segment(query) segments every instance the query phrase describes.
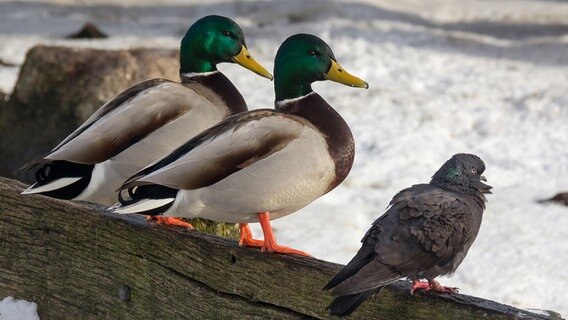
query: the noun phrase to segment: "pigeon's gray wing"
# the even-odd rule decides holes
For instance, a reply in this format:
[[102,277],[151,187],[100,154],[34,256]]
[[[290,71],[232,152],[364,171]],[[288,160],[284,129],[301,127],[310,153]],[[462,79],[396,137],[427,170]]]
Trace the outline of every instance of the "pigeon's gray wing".
[[404,190],[395,196],[391,202],[391,207],[384,216],[378,219],[375,223],[381,225],[384,231],[375,248],[381,262],[403,274],[414,278],[419,277],[432,278],[442,274],[453,272],[461,262],[477,233],[475,229],[471,206],[467,197],[456,194],[431,185],[421,184]]

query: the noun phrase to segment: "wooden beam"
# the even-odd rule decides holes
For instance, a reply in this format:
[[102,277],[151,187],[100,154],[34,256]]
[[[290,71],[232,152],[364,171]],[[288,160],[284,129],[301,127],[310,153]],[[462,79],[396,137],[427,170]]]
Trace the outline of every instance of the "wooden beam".
[[[37,302],[41,319],[262,319],[275,318],[282,319],[329,318],[325,308],[333,298],[321,289],[339,269],[340,265],[310,258],[263,254],[256,249],[242,248],[235,241],[194,231],[179,230],[147,223],[143,217],[119,216],[105,212],[101,207],[38,196],[23,196],[19,194],[25,185],[13,180],[0,178],[0,297],[12,296]],[[410,295],[408,282],[401,281],[383,289],[380,294],[362,305],[350,318],[357,319],[550,319],[552,318],[470,296],[422,293]]]

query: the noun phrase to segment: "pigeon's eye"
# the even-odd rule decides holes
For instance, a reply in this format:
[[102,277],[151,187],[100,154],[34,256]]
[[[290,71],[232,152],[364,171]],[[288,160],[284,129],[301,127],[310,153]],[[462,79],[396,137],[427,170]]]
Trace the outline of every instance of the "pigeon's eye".
[[475,174],[477,173],[477,169],[476,168],[472,168],[471,171],[474,175]]

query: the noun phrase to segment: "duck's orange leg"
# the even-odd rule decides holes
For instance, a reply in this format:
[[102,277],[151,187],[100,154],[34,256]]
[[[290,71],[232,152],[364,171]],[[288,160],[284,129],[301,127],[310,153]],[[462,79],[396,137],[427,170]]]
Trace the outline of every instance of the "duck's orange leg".
[[248,224],[246,223],[239,223],[240,234],[239,245],[242,246],[261,248],[264,245],[264,241],[256,239],[253,238],[252,233]]
[[269,215],[269,212],[262,212],[258,214],[258,218],[262,228],[264,236],[264,243],[262,246],[261,251],[266,252],[270,252],[286,254],[294,254],[306,256],[312,256],[308,254],[308,253],[288,247],[278,245],[271,227]]
[[166,225],[180,227],[190,229],[192,230],[195,229],[191,224],[186,222],[181,219],[172,217],[154,216],[146,216],[146,219],[150,221],[151,220],[155,221],[156,224]]

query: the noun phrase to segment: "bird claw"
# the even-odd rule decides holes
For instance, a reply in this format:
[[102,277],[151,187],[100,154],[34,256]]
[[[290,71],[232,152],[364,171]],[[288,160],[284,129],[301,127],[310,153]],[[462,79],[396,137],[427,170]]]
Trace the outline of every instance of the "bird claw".
[[285,254],[294,254],[303,256],[312,257],[311,255],[303,251],[291,248],[291,247],[276,245],[278,244],[273,244],[267,245],[265,240],[265,244],[262,246],[261,251],[262,252],[278,253]]
[[172,217],[154,216],[148,216],[145,218],[149,221],[153,221],[152,220],[157,224],[172,226],[184,228],[191,230],[195,229],[191,224],[186,222],[181,219]]
[[240,233],[239,246],[262,248],[264,244],[263,240],[254,239],[252,235],[252,233],[248,224],[244,223],[239,223]]
[[447,287],[443,286],[438,282],[434,280],[426,282],[422,282],[418,280],[417,281],[413,281],[413,284],[411,288],[411,294],[414,294],[415,291],[421,289],[425,291],[431,291],[441,293],[459,293],[459,288],[455,287]]
[[284,246],[279,246],[273,236],[269,237],[268,236],[268,240],[258,240],[253,238],[252,233],[248,224],[244,223],[240,223],[239,226],[240,230],[240,234],[239,245],[241,246],[261,248],[261,252],[275,253],[288,254],[293,254],[312,257],[307,253],[299,250]]

